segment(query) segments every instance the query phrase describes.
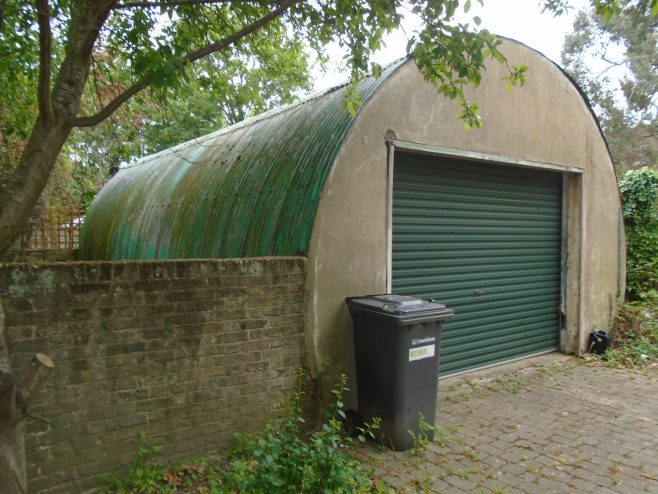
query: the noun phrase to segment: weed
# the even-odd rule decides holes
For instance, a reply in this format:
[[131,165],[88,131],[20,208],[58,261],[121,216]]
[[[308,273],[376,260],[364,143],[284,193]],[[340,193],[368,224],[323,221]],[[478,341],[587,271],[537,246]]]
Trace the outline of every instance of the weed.
[[[343,433],[342,420],[346,417],[342,400],[347,387],[344,374],[332,392],[336,400],[320,431],[312,433],[308,441],[300,433],[300,422],[303,422],[300,405],[301,387],[296,395],[287,417],[277,425],[266,425],[265,432],[253,437],[238,435],[240,445],[232,459],[228,482],[240,492],[290,493],[297,492],[330,492],[335,493],[370,492],[374,486],[369,474],[357,460],[347,453],[353,451],[353,439]],[[379,426],[379,420],[361,428],[357,439],[364,442],[367,437],[375,438],[373,431]]]
[[492,469],[485,473],[485,478],[489,480],[499,479],[499,472],[494,469]]
[[470,476],[481,473],[480,469],[473,467],[471,467],[466,469],[459,472],[459,477],[463,480],[468,480]]
[[471,449],[467,448],[462,452],[462,456],[472,461],[480,461],[480,459]]
[[504,390],[512,394],[516,394],[523,390],[523,384],[519,376],[515,374],[511,375],[497,376],[490,382],[485,386],[489,391],[494,392]]
[[453,427],[449,427],[447,430],[439,425],[434,425],[434,443],[441,447],[446,447],[451,443],[453,434],[457,433],[457,429]]
[[385,485],[381,480],[375,479],[373,482],[373,486],[371,490],[371,494],[396,494],[396,490],[392,488]]
[[552,459],[556,462],[555,465],[569,466],[575,468],[582,468],[585,463],[584,459],[577,453],[575,453],[575,456],[571,457],[567,456],[566,459],[563,455],[552,456]]
[[419,411],[418,428],[418,433],[414,433],[411,429],[407,431],[411,436],[413,440],[412,453],[421,458],[424,455],[432,441],[436,428],[435,426],[427,422],[423,413]]
[[375,467],[379,466],[385,463],[384,459],[373,455],[374,456],[370,456],[369,461],[370,464]]
[[451,401],[458,403],[461,402],[468,401],[471,397],[469,394],[464,391],[460,391],[457,395],[452,397]]
[[468,468],[461,470],[454,467],[448,468],[448,472],[451,476],[459,478],[463,480],[468,480],[470,476],[481,473],[480,469],[473,467]]
[[[114,475],[108,475],[103,480],[104,486],[100,488],[100,493],[110,492],[119,494],[137,492],[152,492],[161,487],[160,482],[165,470],[165,464],[158,458],[161,451],[161,446],[151,444],[145,434],[141,432],[140,437],[140,444],[137,452],[129,464],[128,470],[124,478],[120,479]],[[159,492],[167,492],[164,489]]]
[[[343,394],[347,391],[346,377],[342,376],[334,391],[335,401],[320,430],[309,435],[302,432],[301,426],[304,422],[301,406],[305,376],[300,371],[297,391],[284,416],[274,423],[267,423],[259,434],[247,435],[236,434],[239,444],[228,461],[201,459],[175,467],[156,460],[161,448],[149,444],[144,437],[125,477],[120,480],[114,476],[107,478],[99,492],[118,494],[173,494],[186,492],[205,492],[211,494],[246,492],[261,492],[270,494],[314,493],[327,492],[335,493],[386,494],[391,492],[380,482],[371,480],[371,472],[355,459],[355,439],[343,432],[342,420],[346,417],[342,400]],[[374,438],[374,430],[378,428],[379,420],[358,429],[357,440],[364,441],[368,437]]]
[[505,387],[510,393],[515,394],[521,391],[522,387],[522,384],[520,380],[517,376],[511,376],[507,382]]
[[419,491],[425,494],[433,492],[429,482],[437,480],[437,477],[426,472],[424,472],[422,479],[417,479],[412,482],[412,486],[418,493],[418,489]]
[[392,450],[392,446],[388,445],[383,441],[378,441],[377,443],[376,450],[379,452],[385,452],[390,450],[391,448]]

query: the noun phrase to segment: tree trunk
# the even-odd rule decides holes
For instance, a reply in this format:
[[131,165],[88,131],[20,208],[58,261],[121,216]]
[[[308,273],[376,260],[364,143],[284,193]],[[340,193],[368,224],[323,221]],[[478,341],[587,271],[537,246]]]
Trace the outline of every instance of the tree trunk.
[[0,480],[3,486],[2,494],[25,494],[28,492],[27,487],[26,464],[25,460],[24,439],[25,419],[16,420],[11,423],[2,423],[0,426]]
[[58,70],[51,90],[51,71],[52,54],[48,45],[40,42],[41,70],[38,95],[39,105],[39,114],[17,168],[5,187],[0,192],[0,252],[4,252],[28,219],[47,183],[60,152],[73,127],[73,120],[77,114],[90,67],[92,50],[101,30],[116,0],[77,0],[71,4],[71,20],[67,28],[65,56]]
[[48,124],[37,121],[17,168],[7,184],[0,193],[0,203],[3,207],[0,211],[0,252],[4,251],[20,231],[21,227],[26,224],[46,185],[61,150],[72,129],[71,125],[63,122]]
[[0,301],[0,485],[3,494],[27,494],[27,478],[24,439],[25,424],[30,400],[36,391],[53,370],[54,365],[50,358],[42,354],[35,354],[27,366],[17,379],[10,371],[9,364],[9,354],[5,339],[4,314]]

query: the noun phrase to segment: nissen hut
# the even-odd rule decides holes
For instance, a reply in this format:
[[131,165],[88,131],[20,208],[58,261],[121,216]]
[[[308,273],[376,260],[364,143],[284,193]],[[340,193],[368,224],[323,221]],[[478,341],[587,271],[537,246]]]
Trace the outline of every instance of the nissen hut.
[[119,172],[101,191],[89,211],[81,239],[82,259],[244,258],[258,256],[304,256],[308,259],[304,319],[309,363],[326,390],[342,371],[354,375],[352,325],[344,297],[388,292],[435,299],[454,309],[456,316],[443,326],[440,373],[446,375],[557,350],[577,354],[586,350],[589,332],[609,326],[623,289],[625,257],[620,198],[613,166],[601,129],[583,93],[561,69],[539,53],[511,40],[502,46],[509,60],[529,67],[528,83],[512,92],[506,91],[502,65],[489,63],[481,85],[469,95],[481,105],[484,128],[465,132],[455,105],[424,80],[413,60],[405,59],[388,67],[379,79],[366,79],[359,88],[363,103],[354,119],[342,107],[344,86],[147,157]]

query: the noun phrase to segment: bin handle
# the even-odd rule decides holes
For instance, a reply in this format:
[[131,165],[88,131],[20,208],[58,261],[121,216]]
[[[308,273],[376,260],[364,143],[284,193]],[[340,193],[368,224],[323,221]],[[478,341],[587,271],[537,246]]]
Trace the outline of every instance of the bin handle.
[[396,303],[386,303],[382,306],[382,310],[390,312],[392,312],[396,310],[398,306]]

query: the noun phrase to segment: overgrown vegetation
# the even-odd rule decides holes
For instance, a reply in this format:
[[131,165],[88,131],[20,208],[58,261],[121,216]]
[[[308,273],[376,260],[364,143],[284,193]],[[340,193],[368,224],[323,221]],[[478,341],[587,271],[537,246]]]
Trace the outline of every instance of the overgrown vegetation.
[[614,367],[643,368],[658,368],[658,172],[646,167],[626,172],[619,185],[623,200],[623,211],[626,234],[627,266],[626,291],[628,302],[620,307],[611,332],[612,345],[601,358],[593,355],[586,356],[586,361]]
[[621,367],[639,369],[658,369],[658,295],[640,301],[630,302],[620,307],[611,333],[612,339],[612,345],[601,357],[590,355],[586,357],[586,361],[613,367]]
[[342,421],[346,417],[342,400],[347,387],[344,375],[333,391],[335,401],[319,431],[308,434],[303,431],[304,419],[301,405],[305,376],[300,372],[297,391],[283,417],[274,423],[267,423],[261,432],[251,435],[236,434],[239,444],[227,460],[203,458],[177,466],[171,466],[159,458],[160,448],[146,443],[138,451],[122,480],[114,476],[107,478],[100,492],[108,494],[120,494],[231,493],[266,493],[270,494],[323,493],[370,493],[385,492],[384,488],[354,456],[355,440],[365,441],[367,437],[374,438],[373,432],[379,425],[378,420],[359,429],[356,439],[344,433]]
[[638,170],[629,171],[620,182],[619,186],[623,201],[623,212],[626,231],[627,259],[627,278],[626,289],[630,300],[640,300],[658,297],[658,172],[645,167]]
[[433,441],[434,435],[436,428],[435,426],[427,422],[423,413],[419,411],[418,433],[415,433],[411,430],[408,431],[413,440],[412,451],[414,455],[421,457],[423,456]]

